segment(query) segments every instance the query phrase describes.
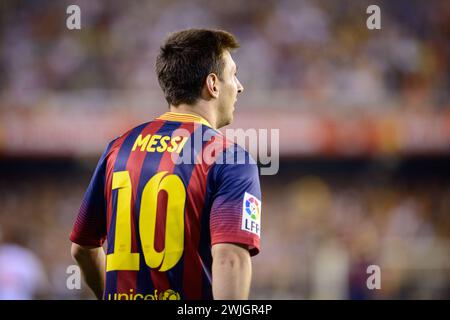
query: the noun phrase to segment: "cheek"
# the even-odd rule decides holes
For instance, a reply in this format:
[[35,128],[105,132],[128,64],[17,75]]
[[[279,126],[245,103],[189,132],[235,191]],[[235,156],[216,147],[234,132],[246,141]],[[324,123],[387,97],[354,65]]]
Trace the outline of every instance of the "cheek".
[[235,81],[231,81],[229,84],[229,91],[230,95],[234,96],[237,92],[237,83]]

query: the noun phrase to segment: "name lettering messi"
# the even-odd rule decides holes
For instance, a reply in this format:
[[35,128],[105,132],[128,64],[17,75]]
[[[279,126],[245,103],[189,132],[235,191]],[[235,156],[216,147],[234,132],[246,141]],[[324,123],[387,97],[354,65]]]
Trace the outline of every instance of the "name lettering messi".
[[153,135],[149,134],[143,137],[141,133],[135,141],[132,150],[133,151],[137,150],[142,151],[153,152],[157,152],[161,153],[166,151],[171,152],[180,153],[183,147],[187,141],[189,137],[177,136],[172,137],[166,135],[164,136],[156,134]]

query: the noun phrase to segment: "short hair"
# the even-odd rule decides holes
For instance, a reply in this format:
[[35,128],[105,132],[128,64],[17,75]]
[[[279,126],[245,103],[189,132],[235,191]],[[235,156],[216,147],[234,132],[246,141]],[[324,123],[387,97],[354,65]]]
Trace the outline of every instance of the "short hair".
[[161,48],[156,60],[156,71],[159,83],[164,93],[165,98],[170,105],[178,106],[183,103],[193,105],[200,96],[203,85],[206,78],[210,73],[215,73],[221,80],[224,67],[224,63],[222,55],[225,50],[230,51],[239,47],[239,45],[235,37],[228,32],[221,30],[197,29],[188,29],[170,34]]

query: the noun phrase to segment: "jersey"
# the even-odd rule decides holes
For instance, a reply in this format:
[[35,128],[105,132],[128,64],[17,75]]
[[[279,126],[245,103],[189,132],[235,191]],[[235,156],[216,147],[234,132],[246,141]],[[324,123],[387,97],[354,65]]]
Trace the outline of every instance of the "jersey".
[[212,245],[219,243],[233,243],[247,247],[252,256],[260,252],[261,212],[261,195],[257,164],[247,152],[238,145],[229,141],[218,131],[213,129],[205,119],[189,114],[168,112],[154,120],[135,127],[109,143],[98,163],[84,197],[70,237],[71,241],[83,246],[103,246],[106,239],[106,270],[104,299],[142,299],[149,300],[172,299],[212,299]]

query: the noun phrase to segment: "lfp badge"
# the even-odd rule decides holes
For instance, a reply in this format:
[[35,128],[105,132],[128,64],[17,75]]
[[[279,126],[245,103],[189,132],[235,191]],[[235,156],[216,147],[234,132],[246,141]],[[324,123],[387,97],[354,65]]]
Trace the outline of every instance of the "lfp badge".
[[261,226],[261,201],[251,194],[246,192],[244,196],[243,202],[242,219],[242,229],[260,236]]

